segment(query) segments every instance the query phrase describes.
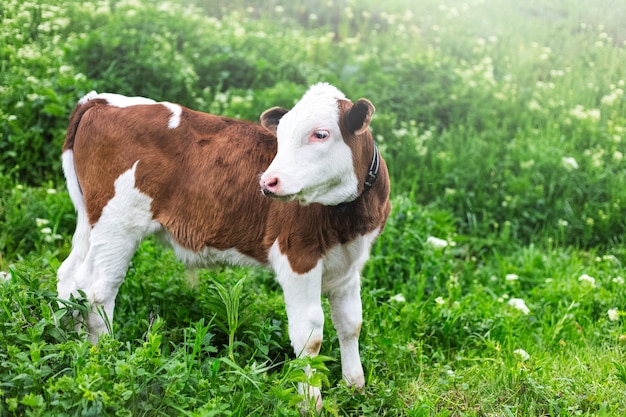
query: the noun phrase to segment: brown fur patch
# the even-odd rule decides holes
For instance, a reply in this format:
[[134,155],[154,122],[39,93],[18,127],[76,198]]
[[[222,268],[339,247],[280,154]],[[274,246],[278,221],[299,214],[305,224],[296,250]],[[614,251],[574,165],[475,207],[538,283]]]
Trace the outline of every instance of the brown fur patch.
[[318,339],[312,340],[306,345],[306,353],[310,356],[315,356],[319,354],[321,347],[322,343],[322,339]]

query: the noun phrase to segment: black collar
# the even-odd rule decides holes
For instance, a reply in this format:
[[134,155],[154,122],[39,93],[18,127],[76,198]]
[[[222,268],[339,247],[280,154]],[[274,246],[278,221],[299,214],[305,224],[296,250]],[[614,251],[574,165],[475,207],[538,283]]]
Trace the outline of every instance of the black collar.
[[347,202],[340,203],[332,207],[342,212],[346,210],[353,204],[361,198],[374,184],[378,176],[380,165],[380,155],[377,147],[374,141],[374,153],[368,172],[366,179],[365,179],[363,191],[361,193],[355,200]]
[[378,175],[380,164],[380,157],[378,149],[374,141],[374,153],[368,172],[364,185],[364,191],[365,191],[372,187],[376,180]]

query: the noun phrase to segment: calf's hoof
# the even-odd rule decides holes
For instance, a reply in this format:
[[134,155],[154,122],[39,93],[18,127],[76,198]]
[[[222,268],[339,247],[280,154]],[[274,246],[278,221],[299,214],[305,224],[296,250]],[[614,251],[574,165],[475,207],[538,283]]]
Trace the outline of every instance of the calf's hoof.
[[300,394],[304,395],[304,399],[299,405],[301,415],[304,416],[317,415],[321,411],[322,407],[322,398],[320,389],[318,387],[314,387],[304,383],[298,383],[298,390]]

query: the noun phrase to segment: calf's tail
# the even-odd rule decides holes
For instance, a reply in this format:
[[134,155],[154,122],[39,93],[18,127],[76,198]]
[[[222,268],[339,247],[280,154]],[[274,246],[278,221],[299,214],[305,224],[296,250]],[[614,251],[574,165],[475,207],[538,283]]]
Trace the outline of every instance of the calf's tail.
[[70,116],[69,123],[63,147],[63,153],[68,150],[72,150],[74,145],[75,137],[82,118],[86,112],[99,102],[93,99],[98,98],[98,95],[94,90],[80,99]]
[[86,217],[86,212],[84,199],[76,171],[74,161],[74,154],[73,149],[76,136],[80,123],[85,113],[97,104],[99,100],[94,100],[99,96],[96,92],[92,91],[79,100],[70,117],[69,123],[62,152],[62,164],[69,194],[77,212],[79,217]]

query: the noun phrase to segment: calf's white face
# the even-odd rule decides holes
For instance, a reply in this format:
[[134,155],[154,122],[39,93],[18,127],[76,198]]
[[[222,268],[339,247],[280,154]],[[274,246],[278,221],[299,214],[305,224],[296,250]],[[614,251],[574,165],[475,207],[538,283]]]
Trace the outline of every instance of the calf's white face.
[[278,199],[290,201],[296,200],[303,204],[318,203],[325,205],[335,205],[356,199],[358,193],[358,182],[354,169],[352,150],[345,142],[341,133],[338,100],[346,100],[345,96],[337,89],[327,84],[317,84],[311,88],[292,110],[274,109],[268,111],[274,113],[271,117],[280,119],[276,130],[278,145],[277,155],[261,177],[260,184],[264,193]]

